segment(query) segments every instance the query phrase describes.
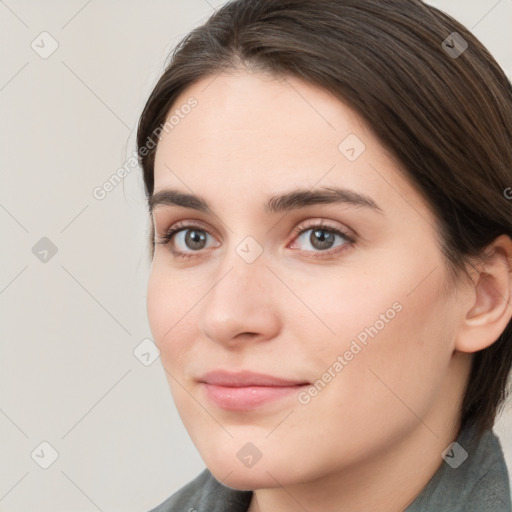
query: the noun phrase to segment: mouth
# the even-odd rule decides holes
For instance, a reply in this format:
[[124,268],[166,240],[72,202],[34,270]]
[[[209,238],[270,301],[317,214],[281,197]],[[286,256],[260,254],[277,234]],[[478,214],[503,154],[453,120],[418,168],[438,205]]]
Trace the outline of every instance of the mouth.
[[222,370],[217,370],[204,375],[197,380],[203,389],[207,399],[222,409],[234,411],[247,411],[261,407],[268,403],[294,395],[304,387],[310,386],[309,382],[290,379],[285,379],[263,374],[245,371],[243,372],[233,373]]

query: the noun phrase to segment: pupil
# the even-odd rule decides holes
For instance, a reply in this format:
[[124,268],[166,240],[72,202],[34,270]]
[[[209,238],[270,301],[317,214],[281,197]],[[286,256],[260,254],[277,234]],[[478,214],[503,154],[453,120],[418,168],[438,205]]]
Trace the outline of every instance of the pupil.
[[334,240],[334,236],[333,233],[328,232],[324,230],[316,230],[312,232],[310,238],[311,244],[317,249],[326,249],[330,248]]

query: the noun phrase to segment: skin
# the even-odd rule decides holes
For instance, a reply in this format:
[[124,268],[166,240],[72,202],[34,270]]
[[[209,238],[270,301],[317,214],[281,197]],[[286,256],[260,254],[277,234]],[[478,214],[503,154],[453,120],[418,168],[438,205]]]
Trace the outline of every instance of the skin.
[[[159,142],[155,162],[155,192],[170,187],[205,198],[215,215],[177,206],[156,206],[152,216],[158,238],[178,221],[198,221],[209,233],[207,247],[195,252],[184,244],[184,236],[175,238],[175,248],[193,255],[188,259],[175,259],[168,247],[157,243],[148,284],[147,308],[149,321],[179,414],[208,468],[218,480],[233,488],[255,490],[249,511],[329,511],[342,510],[401,511],[414,500],[442,462],[441,453],[458,436],[458,412],[473,352],[492,344],[510,321],[510,239],[500,236],[482,267],[474,267],[472,281],[448,286],[448,273],[439,246],[436,219],[420,193],[405,179],[397,164],[355,112],[323,90],[294,78],[279,79],[263,73],[240,70],[202,79],[183,92],[172,109],[195,97],[199,105]],[[247,370],[314,383],[350,348],[357,335],[398,302],[403,307],[308,404],[301,404],[295,394],[249,412],[225,411],[209,401],[195,378],[213,369]],[[267,214],[262,206],[269,196],[300,188],[317,190],[325,186],[344,187],[370,196],[382,209],[380,213],[366,207],[340,204],[315,205],[286,213]],[[299,241],[293,229],[313,220],[356,234],[355,244],[338,238],[330,251],[343,250],[326,256],[310,242],[311,229]],[[367,149],[352,163],[337,147],[350,134],[356,134]],[[235,250],[248,235],[255,239],[264,252],[250,265]],[[250,441],[263,455],[253,467],[246,467],[235,454]]]

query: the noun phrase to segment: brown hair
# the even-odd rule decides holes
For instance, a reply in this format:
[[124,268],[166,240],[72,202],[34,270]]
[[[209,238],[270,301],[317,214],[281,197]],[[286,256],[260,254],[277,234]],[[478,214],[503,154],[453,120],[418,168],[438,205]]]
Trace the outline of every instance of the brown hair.
[[[484,253],[485,247],[501,234],[512,236],[512,209],[503,193],[512,183],[512,86],[502,70],[480,41],[456,20],[419,0],[232,0],[215,12],[207,22],[187,35],[173,52],[168,66],[149,97],[139,122],[137,141],[147,197],[153,195],[155,143],[150,151],[148,143],[163,124],[178,95],[199,79],[241,67],[300,78],[330,92],[353,108],[369,125],[381,142],[394,156],[408,179],[429,203],[439,222],[440,244],[452,278],[466,273],[466,264]],[[511,321],[496,342],[475,354],[461,409],[461,428],[475,426],[480,434],[492,426],[506,395],[506,382],[512,363],[512,325]],[[153,231],[151,237],[151,257],[154,253]]]

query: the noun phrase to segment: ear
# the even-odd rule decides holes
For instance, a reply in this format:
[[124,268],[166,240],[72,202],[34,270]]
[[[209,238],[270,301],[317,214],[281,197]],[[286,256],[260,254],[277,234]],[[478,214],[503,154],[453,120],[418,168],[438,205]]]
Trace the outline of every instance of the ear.
[[471,293],[468,305],[463,312],[464,316],[455,340],[455,349],[463,352],[472,353],[486,348],[494,343],[506,328],[512,316],[512,241],[508,235],[501,235],[492,242],[484,251],[485,259],[473,267],[475,277],[471,289]]

